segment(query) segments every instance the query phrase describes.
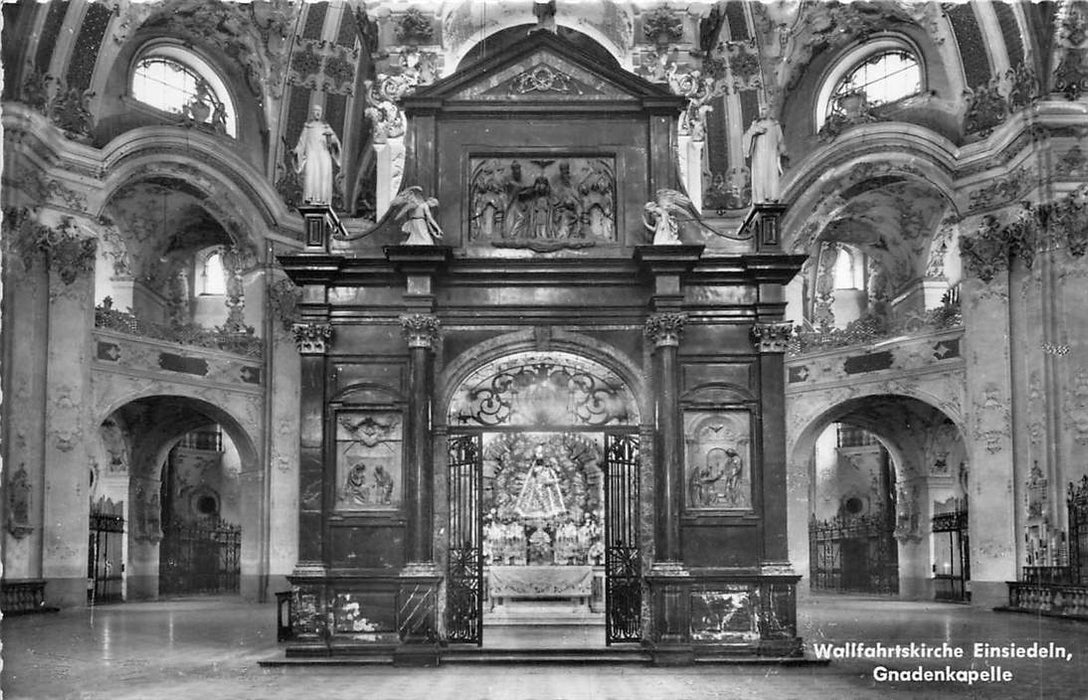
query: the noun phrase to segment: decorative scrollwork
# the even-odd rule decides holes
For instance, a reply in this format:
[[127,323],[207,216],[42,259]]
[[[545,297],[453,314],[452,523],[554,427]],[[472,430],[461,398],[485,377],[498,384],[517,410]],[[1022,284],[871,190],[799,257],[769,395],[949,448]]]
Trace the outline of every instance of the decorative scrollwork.
[[624,425],[637,421],[637,410],[633,396],[620,379],[595,363],[561,353],[524,353],[477,371],[466,380],[451,404],[449,419],[452,425],[472,426],[521,425],[578,425],[591,426]]

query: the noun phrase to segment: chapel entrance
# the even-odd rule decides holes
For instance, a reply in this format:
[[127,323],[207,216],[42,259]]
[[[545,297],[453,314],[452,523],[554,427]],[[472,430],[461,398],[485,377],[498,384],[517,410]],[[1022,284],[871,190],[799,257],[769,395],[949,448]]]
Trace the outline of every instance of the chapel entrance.
[[[592,646],[640,639],[642,574],[639,541],[639,437],[624,402],[631,395],[612,373],[581,358],[553,353],[509,360],[487,382],[487,393],[469,388],[458,393],[462,411],[481,399],[493,417],[504,416],[492,425],[449,429],[450,543],[447,588],[447,631],[450,641],[483,645],[486,626],[489,645]],[[478,423],[483,416],[479,413],[459,413],[462,424]]]

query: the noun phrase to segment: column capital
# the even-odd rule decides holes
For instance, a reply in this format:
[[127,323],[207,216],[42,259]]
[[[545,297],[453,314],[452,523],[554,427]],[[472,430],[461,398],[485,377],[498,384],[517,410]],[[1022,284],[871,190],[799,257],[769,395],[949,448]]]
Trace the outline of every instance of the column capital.
[[431,348],[440,335],[440,321],[436,316],[429,314],[407,314],[400,316],[402,330],[410,348],[418,347]]
[[327,344],[331,339],[333,331],[331,324],[310,322],[293,324],[293,332],[298,351],[304,355],[325,354]]
[[670,346],[678,346],[682,335],[684,326],[688,319],[687,314],[676,312],[666,312],[651,315],[645,323],[644,331],[646,335],[657,347]]
[[750,336],[759,353],[786,353],[789,340],[793,330],[792,322],[787,321],[774,323],[757,323],[752,326]]

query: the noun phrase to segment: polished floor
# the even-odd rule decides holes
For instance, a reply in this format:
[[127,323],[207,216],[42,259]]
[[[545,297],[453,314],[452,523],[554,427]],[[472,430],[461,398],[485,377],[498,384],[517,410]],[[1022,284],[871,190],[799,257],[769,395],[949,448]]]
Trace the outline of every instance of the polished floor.
[[[537,698],[541,699],[730,698],[814,699],[895,698],[1088,698],[1088,624],[972,609],[967,607],[831,596],[809,599],[800,606],[800,624],[810,655],[818,644],[836,642],[952,644],[964,647],[969,658],[972,644],[1053,643],[1066,647],[1071,659],[934,660],[877,662],[860,658],[802,667],[700,665],[686,668],[655,668],[626,665],[556,665],[506,666],[450,665],[435,669],[406,670],[387,667],[347,666],[261,667],[259,661],[277,656],[273,606],[247,604],[230,598],[128,604],[5,619],[0,624],[4,663],[0,683],[4,698],[75,698],[216,700],[262,698],[444,700]],[[882,663],[892,669],[986,668],[992,663],[1013,674],[1006,683],[875,682],[872,671]],[[593,642],[594,630],[560,632]],[[518,633],[492,629],[492,644],[502,635]]]

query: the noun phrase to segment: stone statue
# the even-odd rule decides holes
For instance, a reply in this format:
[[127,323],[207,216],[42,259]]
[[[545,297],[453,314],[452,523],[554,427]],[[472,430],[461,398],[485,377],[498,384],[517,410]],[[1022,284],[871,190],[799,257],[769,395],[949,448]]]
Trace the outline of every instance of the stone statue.
[[643,222],[647,229],[653,232],[652,245],[677,245],[681,243],[679,236],[679,226],[676,217],[688,213],[687,208],[691,207],[691,201],[684,195],[676,190],[666,189],[658,189],[654,202],[648,202],[644,207]]
[[431,212],[431,207],[437,207],[439,203],[436,198],[424,198],[421,186],[410,186],[391,201],[390,207],[402,207],[396,215],[397,219],[406,218],[405,222],[402,227],[402,231],[409,235],[402,245],[435,245],[443,236],[442,231],[435,220]]
[[311,119],[304,125],[294,152],[295,158],[295,170],[300,176],[302,191],[302,202],[311,204],[328,204],[332,202],[333,182],[333,166],[340,167],[341,144],[333,129],[322,118],[322,106],[314,105],[311,112]]
[[760,110],[759,118],[752,123],[743,135],[743,149],[746,157],[750,159],[752,203],[778,202],[781,195],[780,188],[780,176],[782,172],[782,160],[787,157],[781,126],[768,112],[765,107]]

